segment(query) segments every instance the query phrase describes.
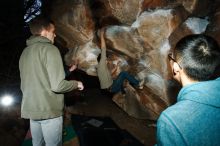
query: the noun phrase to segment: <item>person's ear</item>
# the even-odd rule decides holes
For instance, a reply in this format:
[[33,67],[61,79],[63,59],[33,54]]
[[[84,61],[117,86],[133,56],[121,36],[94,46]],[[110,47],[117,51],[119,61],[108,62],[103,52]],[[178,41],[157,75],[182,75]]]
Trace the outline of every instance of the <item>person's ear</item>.
[[43,29],[40,34],[42,36],[46,37],[47,35],[47,30],[45,29]]
[[174,76],[178,74],[179,74],[179,73],[181,69],[179,65],[177,64],[179,63],[173,62],[173,74]]

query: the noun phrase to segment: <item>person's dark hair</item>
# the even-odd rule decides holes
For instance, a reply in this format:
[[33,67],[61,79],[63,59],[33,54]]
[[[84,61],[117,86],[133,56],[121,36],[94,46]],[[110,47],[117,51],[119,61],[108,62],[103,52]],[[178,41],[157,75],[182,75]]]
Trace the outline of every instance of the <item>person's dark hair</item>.
[[190,35],[183,38],[177,43],[174,52],[174,56],[180,65],[184,70],[188,77],[194,80],[200,81],[204,81],[208,80],[212,78],[216,72],[217,69],[219,69],[220,61],[220,49],[218,43],[211,37],[206,35],[200,34],[198,35]]
[[54,22],[48,18],[43,16],[38,16],[32,20],[29,24],[30,30],[33,35],[40,35],[41,31],[44,29],[48,30],[50,28],[51,24],[54,24]]

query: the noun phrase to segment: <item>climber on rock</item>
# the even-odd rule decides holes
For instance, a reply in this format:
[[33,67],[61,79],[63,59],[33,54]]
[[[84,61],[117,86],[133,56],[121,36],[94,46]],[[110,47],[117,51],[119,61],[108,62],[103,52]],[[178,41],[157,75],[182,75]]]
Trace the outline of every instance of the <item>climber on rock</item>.
[[140,81],[138,80],[132,75],[125,71],[123,71],[119,72],[119,67],[121,62],[119,62],[115,65],[113,69],[110,69],[109,64],[108,60],[107,62],[106,49],[106,45],[104,37],[105,28],[100,30],[101,46],[101,54],[98,56],[97,61],[98,59],[97,71],[97,75],[99,79],[100,83],[101,89],[107,89],[112,93],[116,93],[120,92],[123,94],[125,93],[124,88],[124,81],[127,80],[130,84],[136,88],[141,89],[143,89],[144,80]]

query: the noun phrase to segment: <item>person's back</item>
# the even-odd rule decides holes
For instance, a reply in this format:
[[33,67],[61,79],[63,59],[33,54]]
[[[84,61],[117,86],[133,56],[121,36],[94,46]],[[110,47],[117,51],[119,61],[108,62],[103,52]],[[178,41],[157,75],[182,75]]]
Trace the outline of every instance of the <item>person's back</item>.
[[21,87],[23,94],[23,98],[21,110],[21,115],[23,118],[40,119],[46,119],[56,117],[62,115],[63,103],[63,94],[55,94],[60,92],[62,93],[70,91],[77,88],[77,82],[73,81],[67,81],[63,79],[65,79],[65,75],[61,57],[58,49],[51,43],[52,41],[47,38],[42,36],[34,35],[27,40],[27,46],[20,57],[19,64],[21,80]]
[[[51,118],[62,115],[63,103],[63,94],[56,94],[56,92],[60,92],[61,89],[56,86],[63,86],[58,84],[63,83],[64,77],[64,71],[60,55],[58,49],[50,43],[49,39],[39,36],[35,37],[31,37],[27,42],[27,47],[22,54],[20,60],[21,80],[22,82],[21,87],[23,94],[23,100],[21,116],[24,118],[40,119],[44,119]],[[66,84],[66,91],[72,91],[77,85],[73,82],[69,84],[69,88]],[[53,62],[54,66],[53,65],[49,62]]]
[[173,72],[174,79],[176,79],[183,87],[179,93],[177,99],[177,103],[163,111],[158,120],[157,127],[157,145],[170,146],[174,145],[179,146],[215,146],[219,145],[220,141],[220,91],[220,78],[214,79],[210,79],[213,77],[220,64],[219,58],[220,56],[220,51],[219,47],[215,41],[211,38],[207,36],[201,35],[192,35],[184,38],[179,42],[177,44],[173,56],[169,55]]
[[159,131],[158,135],[159,139],[158,140],[158,145],[165,145],[169,146],[173,145],[180,146],[178,145],[185,146],[215,146],[219,145],[220,141],[220,91],[220,77],[217,80],[211,81],[195,83],[187,86],[182,89],[179,94],[177,103],[164,111],[161,115],[158,124]]

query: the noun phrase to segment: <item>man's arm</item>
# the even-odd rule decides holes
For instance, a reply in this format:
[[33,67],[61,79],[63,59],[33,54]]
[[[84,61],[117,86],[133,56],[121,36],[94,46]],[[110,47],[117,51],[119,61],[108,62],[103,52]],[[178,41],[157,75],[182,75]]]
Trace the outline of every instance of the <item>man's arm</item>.
[[77,68],[78,64],[78,60],[73,60],[71,64],[70,65],[69,71],[72,72],[73,71]]
[[58,93],[63,93],[68,92],[74,89],[76,89],[83,90],[83,86],[82,82],[78,81],[72,80],[69,81],[65,80],[65,76],[62,59],[59,51],[55,46],[53,47],[51,46],[46,53],[46,67],[51,86],[51,90]]
[[71,61],[73,62],[69,65],[71,66],[64,66],[65,76],[68,77],[71,73],[72,72],[76,69],[78,65],[78,61]]
[[105,30],[103,27],[100,31],[101,43],[101,57],[100,61],[103,62],[101,61],[106,61],[106,57],[107,59],[106,54],[106,45],[104,37],[105,31]]

